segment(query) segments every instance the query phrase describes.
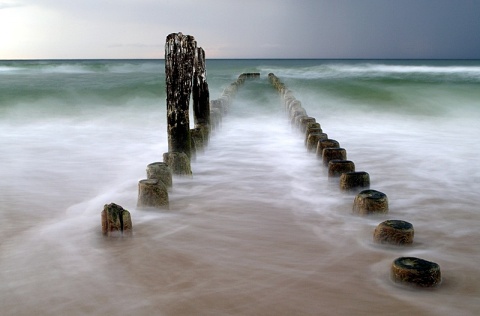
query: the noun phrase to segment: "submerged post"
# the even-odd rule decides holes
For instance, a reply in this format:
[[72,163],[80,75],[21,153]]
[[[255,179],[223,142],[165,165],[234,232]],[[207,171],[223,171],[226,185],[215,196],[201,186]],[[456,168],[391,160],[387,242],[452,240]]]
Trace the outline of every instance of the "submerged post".
[[196,42],[193,36],[187,35],[180,33],[172,33],[166,37],[165,54],[166,91],[167,97],[167,115],[168,147],[168,152],[182,152],[190,157],[191,153],[191,140],[189,122],[189,105],[192,88],[192,81],[196,48]]

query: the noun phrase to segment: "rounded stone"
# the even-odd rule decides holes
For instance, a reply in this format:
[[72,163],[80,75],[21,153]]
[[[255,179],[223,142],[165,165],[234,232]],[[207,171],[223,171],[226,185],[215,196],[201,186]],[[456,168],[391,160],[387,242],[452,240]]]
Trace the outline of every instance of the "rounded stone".
[[388,220],[381,223],[376,227],[374,231],[373,238],[375,242],[383,244],[406,245],[413,243],[414,233],[414,229],[412,224],[408,222],[400,220]]
[[400,257],[393,261],[391,268],[391,278],[394,282],[406,284],[424,288],[427,287],[435,287],[441,283],[441,273],[439,264],[415,257]]

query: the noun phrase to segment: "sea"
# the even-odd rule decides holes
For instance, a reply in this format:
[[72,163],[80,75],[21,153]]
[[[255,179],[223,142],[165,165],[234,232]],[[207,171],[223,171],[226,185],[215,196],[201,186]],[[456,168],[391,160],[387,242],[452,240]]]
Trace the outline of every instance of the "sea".
[[[248,78],[235,95],[219,126],[212,130],[207,146],[191,158],[192,177],[174,176],[167,210],[137,208],[138,182],[146,177],[146,165],[162,161],[168,149],[164,60],[0,60],[0,315],[455,315],[479,315],[480,304],[480,60],[228,60],[206,58],[207,80],[211,100],[217,99],[242,73],[259,72],[260,78]],[[361,216],[352,213],[356,193],[341,191],[337,179],[329,178],[320,158],[305,149],[305,136],[290,122],[281,98],[267,78],[270,72],[279,78],[330,138],[338,141],[357,170],[370,174],[370,187],[388,196],[389,214]],[[443,281],[434,288],[419,288],[393,282],[389,274],[394,260],[401,257],[416,257],[439,264]],[[104,237],[101,230],[101,210],[112,202],[130,211],[134,236],[120,238]],[[405,247],[374,243],[373,231],[381,222],[391,219],[404,220],[414,225],[414,243]],[[192,113],[189,125],[195,126]]]

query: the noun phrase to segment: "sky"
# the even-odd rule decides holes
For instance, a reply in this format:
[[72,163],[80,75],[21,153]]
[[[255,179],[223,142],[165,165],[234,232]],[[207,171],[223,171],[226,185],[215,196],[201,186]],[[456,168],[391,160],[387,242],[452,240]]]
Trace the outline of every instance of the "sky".
[[165,39],[168,34],[180,32],[194,36],[199,47],[204,48],[207,58],[403,58],[480,59],[480,0],[75,0],[0,0],[0,59],[119,59],[164,58]]

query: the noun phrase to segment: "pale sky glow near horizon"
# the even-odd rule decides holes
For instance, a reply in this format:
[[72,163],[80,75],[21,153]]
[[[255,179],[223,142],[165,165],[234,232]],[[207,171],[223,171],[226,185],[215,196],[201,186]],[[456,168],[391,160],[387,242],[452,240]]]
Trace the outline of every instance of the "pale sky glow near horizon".
[[199,46],[204,48],[207,58],[314,58],[419,59],[480,59],[480,0],[246,0],[83,0],[79,1],[61,0],[0,0],[0,59],[163,59],[165,39],[168,34],[178,32],[194,36]]

